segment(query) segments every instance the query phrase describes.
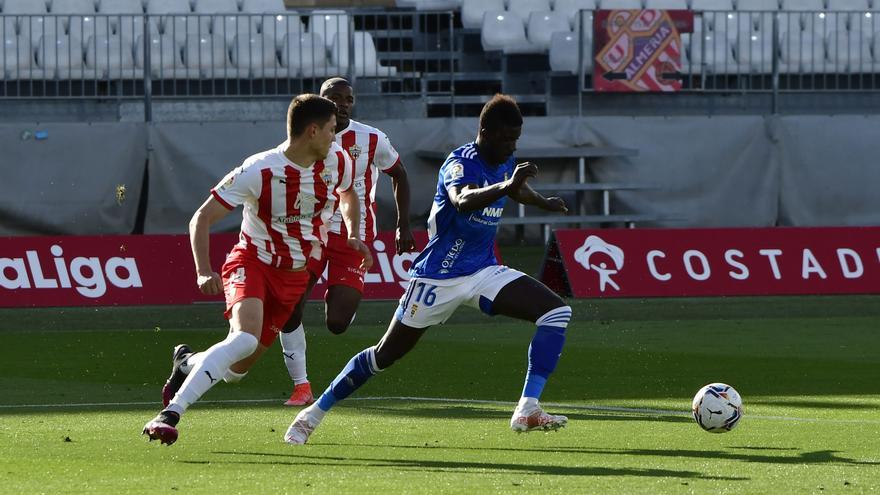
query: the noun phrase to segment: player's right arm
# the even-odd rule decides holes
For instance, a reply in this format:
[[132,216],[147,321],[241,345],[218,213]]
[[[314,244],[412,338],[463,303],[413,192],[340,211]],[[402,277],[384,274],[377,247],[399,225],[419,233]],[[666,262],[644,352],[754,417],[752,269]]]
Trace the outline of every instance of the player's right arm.
[[197,275],[197,284],[201,292],[207,295],[213,295],[220,294],[223,290],[221,278],[218,273],[212,270],[209,251],[209,238],[210,227],[228,214],[231,211],[213,196],[209,196],[194,214],[189,224],[190,241]]
[[[488,206],[504,196],[516,195],[529,178],[537,175],[537,167],[533,164],[526,162],[517,165],[511,177],[505,181],[483,187],[478,186],[478,177],[469,178],[466,163],[453,163],[448,169],[446,180],[448,194],[450,201],[457,211],[464,212],[479,210]],[[460,172],[455,166],[461,166]]]

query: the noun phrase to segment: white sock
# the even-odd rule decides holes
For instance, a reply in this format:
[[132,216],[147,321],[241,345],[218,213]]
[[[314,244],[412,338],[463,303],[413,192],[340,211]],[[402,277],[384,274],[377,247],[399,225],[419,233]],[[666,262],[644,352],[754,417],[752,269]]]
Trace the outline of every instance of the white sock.
[[306,367],[306,344],[304,328],[301,323],[294,331],[286,333],[281,333],[280,338],[285,364],[288,370],[289,374],[295,385],[308,382]]
[[195,402],[217,382],[225,377],[231,365],[249,356],[256,350],[258,343],[257,338],[248,333],[240,331],[232,331],[225,340],[221,341],[202,353],[202,357],[197,366],[193,367],[180,389],[171,401],[167,409],[176,412],[181,415],[191,404]]
[[317,402],[315,402],[309,406],[305,410],[306,414],[308,414],[310,418],[310,423],[316,425],[322,421],[327,412],[328,411],[324,411],[319,407]]
[[235,372],[229,369],[224,376],[223,380],[227,383],[237,383],[243,380],[245,376],[246,376],[248,372],[240,373]]
[[527,410],[532,409],[538,406],[538,402],[537,398],[527,397],[521,397],[518,403],[516,408],[519,410]]

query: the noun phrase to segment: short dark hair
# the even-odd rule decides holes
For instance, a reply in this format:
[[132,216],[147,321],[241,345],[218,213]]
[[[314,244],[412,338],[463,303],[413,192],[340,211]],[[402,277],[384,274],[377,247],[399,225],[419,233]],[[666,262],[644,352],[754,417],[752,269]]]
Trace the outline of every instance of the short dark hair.
[[497,130],[504,126],[516,127],[522,125],[523,121],[521,112],[514,98],[508,95],[501,94],[497,94],[484,105],[481,111],[479,121],[480,128],[492,131]]
[[335,86],[340,85],[344,85],[350,87],[352,87],[349,81],[344,78],[340,77],[333,77],[328,79],[323,82],[320,88],[320,94],[323,95],[329,90]]
[[316,123],[320,125],[324,124],[332,117],[336,115],[337,109],[335,103],[328,99],[314,94],[302,94],[295,97],[290,103],[287,116],[288,126],[288,135],[292,138],[301,135],[309,125]]

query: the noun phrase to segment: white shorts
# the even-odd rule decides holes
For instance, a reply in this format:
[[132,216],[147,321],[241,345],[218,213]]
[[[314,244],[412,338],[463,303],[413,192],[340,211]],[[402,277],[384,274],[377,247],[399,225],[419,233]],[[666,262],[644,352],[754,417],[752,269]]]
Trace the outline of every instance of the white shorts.
[[520,271],[501,265],[493,265],[467,276],[447,279],[411,278],[406,291],[400,300],[395,316],[401,323],[414,328],[424,328],[445,322],[462,303],[478,309],[492,316],[492,303],[501,289],[511,282],[526,275]]

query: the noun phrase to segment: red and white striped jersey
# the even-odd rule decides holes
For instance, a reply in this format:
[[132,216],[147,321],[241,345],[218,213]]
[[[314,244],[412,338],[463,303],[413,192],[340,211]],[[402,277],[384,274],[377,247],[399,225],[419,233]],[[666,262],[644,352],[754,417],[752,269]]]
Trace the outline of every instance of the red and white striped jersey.
[[[378,177],[378,171],[387,172],[399,163],[399,155],[383,132],[371,126],[350,119],[349,125],[343,130],[336,134],[336,141],[348,154],[354,162],[354,187],[361,201],[361,215],[360,237],[366,244],[373,240],[377,231],[375,211],[375,188]],[[337,211],[331,219],[330,232],[347,235],[340,211]]]
[[253,155],[224,177],[218,185],[211,190],[212,196],[228,209],[244,205],[239,244],[268,265],[286,269],[298,269],[305,266],[308,257],[321,258],[321,245],[326,244],[330,219],[338,208],[339,192],[351,188],[353,167],[350,158],[336,143],[332,144],[326,158],[306,168],[293,163],[283,154],[286,142],[273,149]]

